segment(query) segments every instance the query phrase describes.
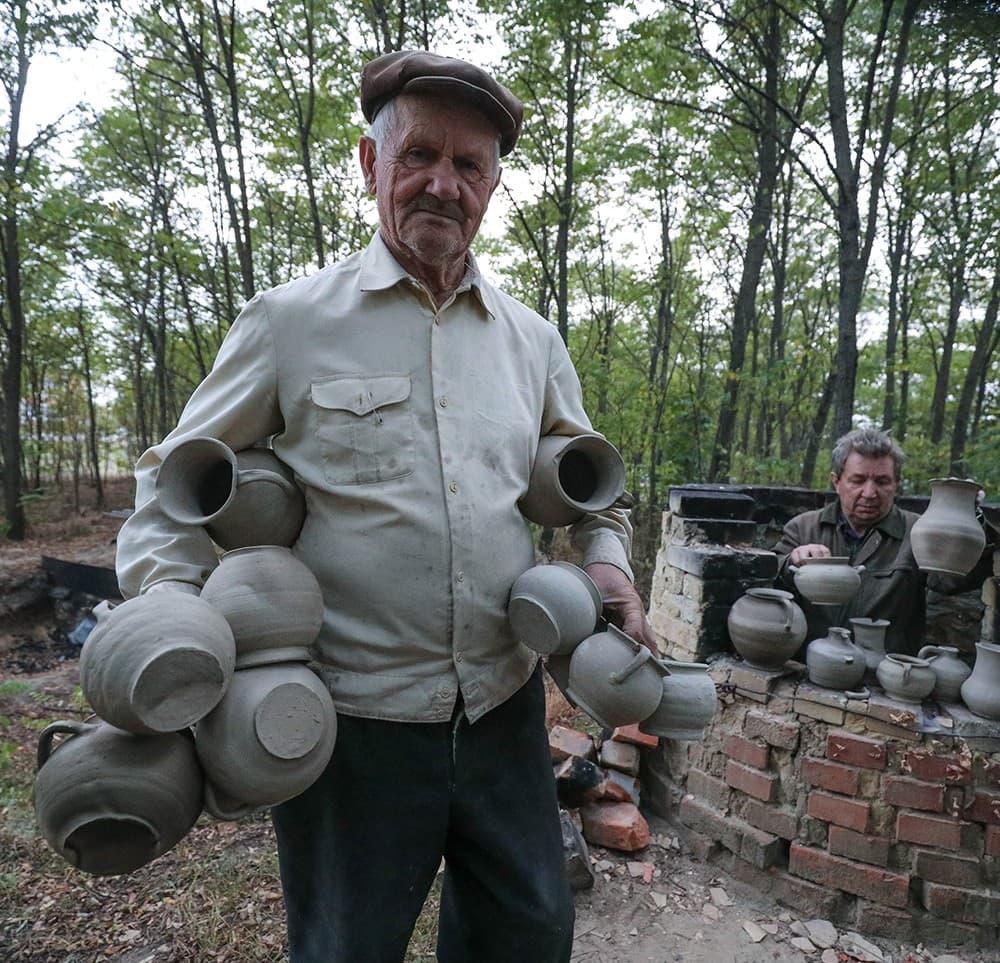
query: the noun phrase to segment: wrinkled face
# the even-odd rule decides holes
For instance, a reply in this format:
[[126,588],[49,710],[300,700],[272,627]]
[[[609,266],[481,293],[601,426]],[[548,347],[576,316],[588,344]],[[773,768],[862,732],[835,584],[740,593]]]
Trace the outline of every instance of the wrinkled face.
[[873,526],[891,510],[899,486],[893,460],[890,456],[877,457],[867,457],[852,451],[846,460],[843,472],[838,476],[831,473],[831,481],[838,496],[845,516],[855,531],[862,532]]
[[463,259],[478,230],[492,194],[499,181],[500,170],[496,162],[497,130],[484,114],[470,106],[419,96],[403,95],[396,100],[396,121],[377,152],[374,143],[366,138],[361,141],[361,162],[367,188],[376,194],[382,237],[407,267],[425,267],[430,273]]

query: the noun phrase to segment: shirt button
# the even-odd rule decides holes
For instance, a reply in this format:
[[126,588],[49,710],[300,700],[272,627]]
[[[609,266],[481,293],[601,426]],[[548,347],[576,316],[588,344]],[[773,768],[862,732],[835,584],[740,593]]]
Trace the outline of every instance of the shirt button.
[[460,582],[464,581],[464,572],[459,572],[457,573],[456,578],[458,582]]
[[439,406],[443,408],[447,407],[448,403],[447,398],[442,396],[439,400]]
[[458,486],[456,482],[452,481],[449,485],[449,491],[452,493],[457,493],[458,489]]
[[463,653],[459,652],[457,652],[455,656],[455,661],[459,663],[463,661]]

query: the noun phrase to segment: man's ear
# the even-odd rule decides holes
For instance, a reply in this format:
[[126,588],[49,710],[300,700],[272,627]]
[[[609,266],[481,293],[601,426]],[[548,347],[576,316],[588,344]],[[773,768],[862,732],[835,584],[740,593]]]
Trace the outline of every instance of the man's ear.
[[376,145],[372,138],[363,135],[359,142],[359,162],[363,174],[366,191],[374,197],[376,191],[375,163],[376,159]]

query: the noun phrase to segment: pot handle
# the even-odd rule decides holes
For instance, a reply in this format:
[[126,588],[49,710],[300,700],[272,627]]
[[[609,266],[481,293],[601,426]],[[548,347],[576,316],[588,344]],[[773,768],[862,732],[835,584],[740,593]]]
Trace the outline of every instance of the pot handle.
[[206,780],[204,784],[204,795],[205,809],[215,818],[222,821],[234,821],[252,813],[258,808],[245,803],[240,803],[234,800],[225,800],[229,805],[225,805],[211,782]]
[[256,481],[265,481],[275,484],[282,489],[287,496],[295,493],[295,486],[280,473],[264,468],[248,468],[237,471],[237,487]]
[[856,571],[859,575],[866,570],[866,567],[863,563],[854,567]]
[[70,733],[76,736],[94,728],[91,724],[76,720],[61,720],[53,722],[43,729],[39,737],[36,756],[37,762],[36,768],[40,769],[50,756],[53,750],[53,737],[59,733]]
[[925,645],[918,652],[917,657],[923,659],[932,660],[941,655],[940,647],[936,645]]
[[613,684],[621,684],[643,665],[647,661],[652,657],[652,652],[646,647],[638,644],[638,649],[629,663],[619,671],[612,672],[609,677],[609,681]]
[[109,600],[104,599],[93,607],[91,611],[97,621],[99,622],[106,618],[116,606]]
[[792,632],[792,623],[794,618],[795,608],[790,600],[785,598],[779,598],[775,600],[780,602],[785,612],[785,616],[784,631],[788,632]]

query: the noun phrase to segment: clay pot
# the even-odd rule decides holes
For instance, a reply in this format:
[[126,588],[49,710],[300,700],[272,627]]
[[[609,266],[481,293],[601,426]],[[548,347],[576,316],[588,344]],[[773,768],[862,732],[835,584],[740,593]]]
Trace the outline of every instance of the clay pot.
[[936,677],[927,659],[894,653],[886,656],[879,665],[877,672],[878,681],[887,694],[899,701],[907,703],[918,704],[930,695],[935,686]]
[[168,517],[181,524],[204,526],[215,542],[224,549],[270,544],[289,546],[296,540],[305,518],[305,498],[295,483],[293,473],[269,449],[253,448],[234,453],[223,441],[207,436],[200,436],[178,443],[165,457],[157,474],[155,490],[161,508]]
[[276,805],[299,794],[316,780],[330,760],[336,739],[337,725],[335,709],[328,690],[314,673],[299,663],[281,663],[251,667],[235,673],[232,684],[220,704],[195,726],[196,748],[206,776],[206,808],[220,818],[232,818],[258,808]]
[[856,689],[862,681],[866,668],[864,652],[851,641],[850,633],[845,627],[831,627],[825,637],[811,641],[807,647],[806,658],[809,681],[824,687],[845,691]]
[[624,463],[617,449],[598,433],[587,433],[575,436],[549,435],[541,438],[535,456],[526,493],[517,503],[525,518],[549,528],[571,525],[585,514],[604,511],[624,494],[625,472]]
[[985,548],[985,533],[975,516],[976,498],[981,486],[973,480],[954,478],[931,479],[931,497],[927,509],[914,524],[910,532],[911,548],[918,565],[922,570],[961,575],[967,574],[975,567]]
[[94,608],[97,623],[84,644],[80,658],[80,680],[83,694],[98,715],[112,725],[136,733],[171,732],[187,728],[208,713],[223,696],[233,674],[236,652],[232,631],[224,617],[202,598],[178,592],[150,593],[115,605],[104,601]]
[[885,656],[885,638],[887,630],[891,623],[886,619],[852,618],[848,620],[853,628],[854,643],[863,650],[868,672],[875,673],[880,663]]
[[570,700],[603,726],[612,728],[641,722],[654,712],[662,699],[664,671],[649,649],[634,640],[615,626],[609,624],[604,631],[593,634],[580,642],[573,652],[570,661],[567,691]]
[[781,668],[796,652],[804,640],[807,632],[806,618],[800,607],[794,602],[792,593],[780,589],[766,588],[755,588],[749,590],[732,605],[727,618],[730,637],[736,650],[748,664],[758,668],[769,669]]
[[236,669],[275,662],[307,661],[311,658],[309,648],[317,638],[323,621],[324,603],[319,583],[311,570],[286,547],[266,545],[233,550],[222,555],[219,565],[206,580],[200,597],[219,611],[232,629],[237,651]]
[[594,632],[603,607],[601,592],[583,569],[566,562],[557,561],[550,564],[533,566],[517,578],[511,590],[507,611],[510,624],[517,638],[530,648],[542,654],[570,654],[579,642]]
[[851,566],[848,557],[829,556],[825,557],[804,559],[798,566],[790,566],[796,587],[803,597],[817,605],[837,605],[845,603],[852,599],[860,585],[860,573],[864,571],[864,566]]
[[[188,833],[203,808],[203,777],[189,733],[141,735],[126,732],[103,722],[56,721],[43,729],[38,742],[38,769],[34,789],[35,814],[40,831],[53,850],[78,869],[97,876],[109,876],[132,872],[168,851]],[[62,732],[70,737],[56,745],[53,738]]]
[[1000,719],[1000,644],[981,642],[976,644],[976,658],[971,674],[961,686],[961,697],[967,707],[976,714],[989,719]]
[[966,679],[971,675],[972,669],[960,658],[958,648],[950,646],[927,645],[918,650],[918,657],[928,661],[936,679],[931,695],[937,702],[956,703],[961,702],[961,688]]
[[717,703],[715,684],[709,675],[707,664],[660,659],[659,663],[666,673],[662,681],[663,694],[656,710],[639,724],[639,729],[647,734],[678,740],[702,740],[705,729],[713,718]]

